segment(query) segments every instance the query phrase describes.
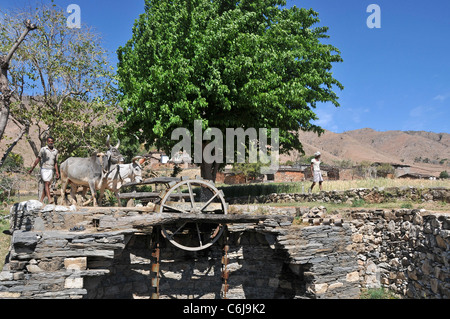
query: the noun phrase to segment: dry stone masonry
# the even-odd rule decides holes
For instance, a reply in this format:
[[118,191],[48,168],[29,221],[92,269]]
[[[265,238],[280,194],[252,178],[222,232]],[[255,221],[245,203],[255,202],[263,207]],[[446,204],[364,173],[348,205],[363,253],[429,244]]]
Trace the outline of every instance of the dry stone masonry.
[[[206,250],[194,252],[177,249],[161,236],[158,227],[161,217],[144,209],[111,207],[95,208],[82,208],[50,205],[44,206],[35,200],[13,205],[10,216],[11,247],[4,267],[0,274],[0,298],[150,298],[154,292],[152,281],[157,271],[159,282],[159,298],[283,298],[359,298],[362,289],[369,288],[386,287],[405,298],[450,298],[449,264],[450,215],[407,209],[385,210],[348,210],[330,215],[323,207],[307,208],[271,208],[264,212],[256,205],[237,206],[235,218],[219,241]],[[151,248],[158,236],[160,245],[159,263],[157,268]]]
[[363,188],[351,189],[343,191],[331,191],[327,192],[323,191],[316,193],[275,193],[267,195],[253,196],[245,196],[226,199],[231,203],[236,204],[263,203],[267,204],[274,203],[305,202],[329,202],[338,204],[343,203],[350,204],[357,200],[363,200],[369,203],[377,203],[390,202],[398,200],[409,200],[418,202],[435,201],[450,203],[450,189],[438,187],[432,188],[424,188],[406,187],[375,187],[371,189],[367,188]]
[[450,298],[450,250],[450,214],[427,214],[418,210],[398,209],[400,210],[360,210],[351,212],[352,244],[351,249],[357,252],[361,285],[370,288],[387,287],[400,295],[412,298]]

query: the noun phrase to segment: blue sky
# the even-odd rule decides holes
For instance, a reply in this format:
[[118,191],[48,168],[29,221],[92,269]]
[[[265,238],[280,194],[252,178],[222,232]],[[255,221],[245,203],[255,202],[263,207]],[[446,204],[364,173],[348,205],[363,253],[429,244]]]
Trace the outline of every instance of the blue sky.
[[[338,47],[345,62],[335,64],[332,71],[334,75],[345,87],[344,91],[337,90],[341,106],[337,108],[330,104],[319,104],[316,110],[319,119],[316,123],[328,130],[338,133],[356,129],[369,127],[378,131],[397,130],[419,130],[450,133],[450,18],[450,1],[446,0],[338,0],[288,0],[286,5],[311,8],[319,13],[320,25],[328,26],[330,38],[323,41]],[[82,23],[92,26],[103,36],[104,46],[110,51],[113,65],[117,63],[115,52],[118,47],[125,44],[131,36],[134,21],[144,9],[144,0],[54,0],[57,5],[64,8],[73,3],[80,6]],[[373,12],[367,12],[367,7],[371,4],[376,4],[380,7],[381,28],[368,28],[366,21]],[[34,4],[35,0],[0,0],[0,8],[20,7],[26,4]],[[39,0],[49,4],[51,0]]]

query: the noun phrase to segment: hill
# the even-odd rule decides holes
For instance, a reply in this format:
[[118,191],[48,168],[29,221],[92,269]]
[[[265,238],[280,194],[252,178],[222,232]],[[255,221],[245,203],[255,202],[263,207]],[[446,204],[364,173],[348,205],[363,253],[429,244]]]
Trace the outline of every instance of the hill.
[[[365,128],[341,133],[335,133],[327,131],[319,137],[315,134],[310,132],[300,132],[300,141],[302,142],[306,156],[312,156],[318,149],[322,154],[322,160],[326,163],[333,164],[345,160],[349,160],[354,163],[358,163],[364,161],[393,163],[411,165],[411,172],[439,176],[439,173],[445,170],[450,171],[450,134],[446,133],[438,133],[419,131],[391,131],[379,132],[369,128]],[[284,156],[280,160],[294,160],[298,154],[294,152],[289,156]]]

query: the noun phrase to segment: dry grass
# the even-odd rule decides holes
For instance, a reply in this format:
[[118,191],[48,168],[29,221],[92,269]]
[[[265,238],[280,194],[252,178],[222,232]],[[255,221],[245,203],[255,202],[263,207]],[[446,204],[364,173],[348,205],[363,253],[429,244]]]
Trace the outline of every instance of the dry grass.
[[11,236],[4,234],[3,233],[4,230],[8,230],[9,228],[9,221],[1,219],[0,222],[0,270],[3,269],[4,261],[5,263],[5,258],[9,250]]
[[[376,187],[407,187],[426,188],[441,187],[450,188],[450,179],[435,180],[413,179],[397,179],[380,178],[376,179],[372,179],[352,180],[345,181],[341,180],[335,181],[324,181],[322,186],[324,191],[334,191],[332,190],[342,191],[354,188],[368,188],[370,189]],[[311,186],[311,182],[304,182],[305,189]],[[318,192],[319,190],[318,186],[316,185],[313,192]]]

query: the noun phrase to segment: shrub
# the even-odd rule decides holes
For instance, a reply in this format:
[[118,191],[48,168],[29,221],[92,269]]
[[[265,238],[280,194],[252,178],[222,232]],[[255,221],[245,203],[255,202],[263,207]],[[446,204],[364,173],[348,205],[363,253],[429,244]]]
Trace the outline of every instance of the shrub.
[[16,172],[20,171],[23,167],[24,161],[23,157],[19,154],[18,154],[11,152],[6,158],[4,163],[0,170],[2,171],[9,172]]
[[360,207],[364,206],[366,202],[365,201],[364,199],[355,199],[352,203],[352,207]]
[[256,184],[249,184],[239,185],[225,186],[219,187],[224,193],[226,198],[234,197],[249,196],[255,196],[268,195],[272,193],[298,193],[302,192],[302,188],[300,183],[281,184],[277,183],[271,183],[267,184],[260,183]]
[[401,208],[410,209],[414,208],[413,207],[412,203],[408,202],[407,203],[403,203],[401,206]]
[[373,288],[363,292],[361,296],[361,299],[398,299],[398,297],[396,297],[394,293],[384,288]]

